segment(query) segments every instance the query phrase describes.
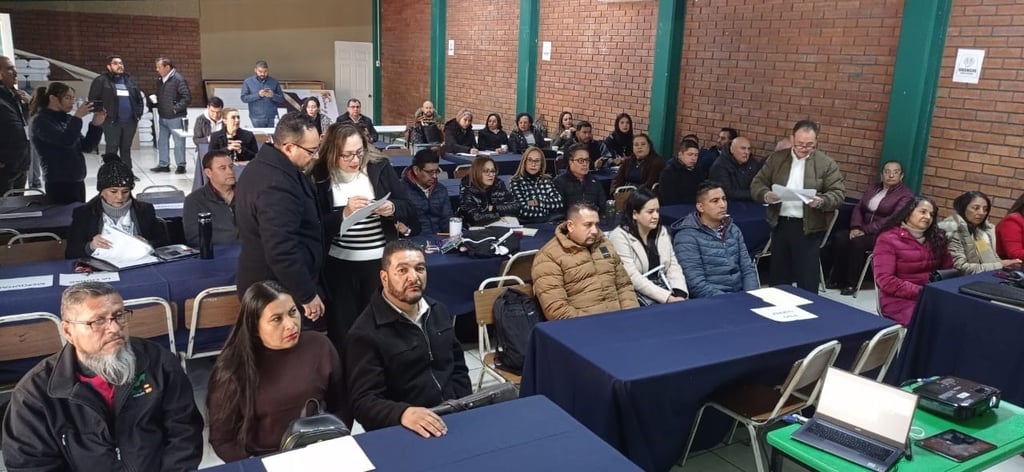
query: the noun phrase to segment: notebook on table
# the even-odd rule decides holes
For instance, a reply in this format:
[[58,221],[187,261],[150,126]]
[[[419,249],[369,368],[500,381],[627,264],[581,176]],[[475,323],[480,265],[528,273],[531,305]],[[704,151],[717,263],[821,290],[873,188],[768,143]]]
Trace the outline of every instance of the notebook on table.
[[912,393],[834,368],[829,368],[825,377],[814,417],[792,435],[793,439],[830,453],[866,468],[881,472],[887,471],[901,459],[909,448],[908,437],[918,397]]

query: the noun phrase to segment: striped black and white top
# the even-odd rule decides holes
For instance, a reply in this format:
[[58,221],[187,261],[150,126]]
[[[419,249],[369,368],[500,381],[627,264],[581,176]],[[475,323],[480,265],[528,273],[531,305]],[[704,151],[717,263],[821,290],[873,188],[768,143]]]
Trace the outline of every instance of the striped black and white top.
[[[334,236],[329,251],[330,256],[338,259],[352,261],[369,261],[381,259],[386,241],[383,231],[382,221],[379,215],[374,214],[351,226],[344,234],[340,233]],[[368,176],[364,173],[358,173],[351,182],[335,182],[332,186],[333,201],[336,209],[344,207],[350,197],[361,196],[374,199],[374,191]]]

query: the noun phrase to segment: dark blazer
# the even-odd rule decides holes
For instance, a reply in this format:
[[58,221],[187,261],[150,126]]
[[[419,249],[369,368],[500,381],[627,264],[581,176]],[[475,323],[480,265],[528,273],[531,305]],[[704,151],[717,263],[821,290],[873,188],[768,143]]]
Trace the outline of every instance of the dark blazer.
[[707,177],[707,173],[698,165],[688,169],[677,159],[673,159],[666,164],[661,174],[657,191],[661,206],[680,204],[692,204],[696,202],[696,194],[697,188]]
[[[183,75],[175,68],[166,82],[159,78],[155,80],[158,100],[156,107],[160,118],[168,119],[173,118],[184,118],[187,113],[187,108],[191,102],[192,98],[187,82]],[[108,107],[105,102],[104,107]]]
[[83,152],[91,152],[97,147],[103,135],[102,126],[93,126],[90,121],[86,136],[82,136],[81,132],[83,125],[82,119],[65,112],[41,109],[32,121],[32,141],[36,151],[39,155],[45,178],[48,183],[75,183],[84,181],[87,174],[87,168]]
[[[10,167],[8,171],[10,175],[23,168],[27,169],[30,156],[30,143],[25,130],[26,122],[28,118],[25,108],[19,98],[6,86],[0,84],[0,163]],[[7,182],[0,184],[1,189]]]
[[[657,155],[652,153],[642,162],[631,156],[625,159],[613,179],[612,184],[612,192],[616,188],[625,185],[630,185],[643,186],[649,189],[653,187],[659,180],[661,174],[664,169],[666,164],[664,159]],[[640,182],[635,182],[630,180],[630,175],[635,167],[640,166]]]
[[709,179],[721,184],[728,199],[734,201],[742,200],[747,201],[752,200],[750,188],[753,180],[763,165],[751,157],[745,164],[739,164],[730,152],[723,152],[712,165],[709,172]]
[[[120,101],[117,95],[113,76],[109,71],[96,77],[91,84],[87,100],[91,102],[98,100],[103,100],[103,107],[107,112],[106,123],[115,123],[119,121]],[[132,114],[131,121],[138,121],[144,111],[144,103],[141,91],[129,74],[125,73],[122,77],[129,96]]]
[[498,130],[497,133],[485,129],[478,132],[477,137],[478,149],[483,150],[488,150],[493,151],[498,150],[500,146],[508,144],[508,137],[504,130]]
[[[238,129],[234,138],[241,141],[241,149],[234,158],[238,161],[249,161],[253,159],[259,151],[259,147],[256,141],[255,135],[251,132],[240,128]],[[224,128],[210,135],[210,143],[209,150],[214,150],[227,149],[228,141],[226,131]]]
[[[390,193],[389,199],[395,206],[395,213],[390,217],[381,217],[382,229],[386,239],[390,241],[398,239],[398,233],[394,223],[400,221],[410,227],[412,234],[418,234],[421,226],[415,208],[406,193],[406,186],[402,185],[390,162],[386,160],[376,161],[372,161],[367,164],[366,171],[374,190],[374,199],[379,199]],[[314,170],[313,180],[315,181],[316,195],[322,216],[327,244],[338,234],[343,218],[344,206],[335,207],[330,176],[325,174],[324,167],[318,165]]]
[[[100,234],[102,228],[103,212],[101,201],[101,196],[97,195],[87,203],[75,209],[72,214],[72,221],[68,231],[68,238],[66,250],[66,259],[86,258],[89,254],[86,248],[95,235]],[[156,216],[153,205],[133,198],[131,202],[133,215],[139,235],[155,248],[169,244],[169,240],[164,222]]]
[[[341,124],[346,123],[362,125],[367,128],[371,143],[371,144],[377,142],[379,138],[378,132],[375,129],[372,119],[371,119],[365,115],[361,115],[357,123],[354,123],[350,115],[346,112],[338,116],[335,123]],[[326,132],[326,128],[322,131]]]
[[[508,144],[510,153],[518,154],[522,154],[529,146],[524,133],[517,128],[517,129],[508,135]],[[543,134],[534,127],[530,132],[533,136],[535,141],[535,146],[541,148],[549,148],[548,144],[544,139]],[[592,161],[595,156],[591,156]]]
[[318,285],[326,248],[324,243],[323,226],[314,188],[310,178],[302,173],[286,156],[273,145],[265,145],[248,165],[237,184],[234,201],[236,223],[241,244],[236,283],[240,297],[254,282],[271,279],[281,283],[298,303],[307,304],[318,294]]

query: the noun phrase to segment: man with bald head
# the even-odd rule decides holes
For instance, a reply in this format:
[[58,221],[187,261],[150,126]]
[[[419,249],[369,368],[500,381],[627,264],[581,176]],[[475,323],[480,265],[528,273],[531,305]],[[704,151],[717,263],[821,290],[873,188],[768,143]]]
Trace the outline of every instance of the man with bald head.
[[423,103],[421,108],[417,110],[414,122],[407,132],[407,140],[414,145],[437,144],[441,143],[443,139],[438,123],[438,119],[434,104],[428,100]]
[[751,145],[748,139],[742,136],[732,139],[727,145],[726,151],[715,161],[710,170],[709,179],[721,184],[728,199],[732,201],[743,200],[752,201],[750,186],[761,167],[761,163],[751,157]]

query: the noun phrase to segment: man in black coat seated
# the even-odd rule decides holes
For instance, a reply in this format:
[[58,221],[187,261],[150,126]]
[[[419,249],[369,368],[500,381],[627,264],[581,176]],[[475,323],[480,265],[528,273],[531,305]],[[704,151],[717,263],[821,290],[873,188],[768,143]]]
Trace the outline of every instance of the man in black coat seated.
[[750,187],[753,180],[762,166],[760,162],[751,158],[751,146],[749,140],[744,137],[737,137],[730,142],[727,152],[722,153],[711,167],[708,179],[722,184],[727,197],[731,201],[752,201]]
[[444,402],[470,394],[472,389],[462,348],[454,333],[452,318],[444,305],[423,295],[426,287],[427,273],[423,249],[410,240],[395,240],[385,246],[380,274],[382,291],[374,295],[368,307],[357,320],[347,335],[343,360],[355,419],[369,431],[400,424],[425,438],[447,434],[447,428],[443,420],[428,409]]
[[285,287],[302,307],[306,317],[315,322],[324,312],[324,305],[318,289],[325,250],[323,228],[312,182],[306,174],[316,160],[320,139],[313,122],[302,112],[290,112],[279,120],[273,136],[274,144],[265,144],[249,164],[236,185],[235,200],[235,218],[242,246],[238,264],[237,292],[240,298],[249,286],[258,281],[275,280]]

